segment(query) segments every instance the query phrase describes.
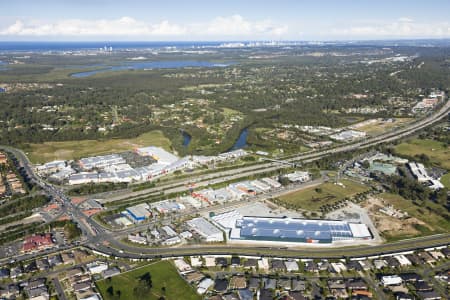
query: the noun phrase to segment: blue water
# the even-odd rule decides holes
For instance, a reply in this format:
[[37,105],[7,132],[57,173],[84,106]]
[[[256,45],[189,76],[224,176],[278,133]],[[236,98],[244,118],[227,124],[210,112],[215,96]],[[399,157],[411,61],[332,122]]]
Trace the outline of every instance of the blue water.
[[244,128],[241,132],[238,138],[233,146],[231,147],[230,151],[231,151],[244,148],[247,146],[247,140],[248,132],[248,128]]
[[173,61],[161,61],[143,62],[127,63],[122,65],[116,66],[107,66],[103,68],[97,70],[82,72],[75,73],[71,74],[71,77],[79,78],[92,76],[98,73],[108,72],[112,71],[131,70],[156,69],[182,68],[189,67],[225,67],[231,64],[219,64],[207,61],[195,61],[189,60],[183,61],[175,60]]
[[183,131],[182,133],[183,137],[183,145],[184,147],[188,147],[188,146],[190,143],[192,138],[191,135],[190,136],[187,132]]
[[117,42],[103,41],[81,42],[52,42],[46,41],[42,42],[36,41],[32,42],[28,41],[23,41],[19,42],[0,42],[0,52],[16,51],[19,52],[36,52],[59,51],[96,50],[105,47],[111,47],[115,50],[134,49],[141,49],[150,48],[152,49],[169,47],[186,48],[209,47],[221,45],[223,42],[201,42],[197,41],[183,42]]

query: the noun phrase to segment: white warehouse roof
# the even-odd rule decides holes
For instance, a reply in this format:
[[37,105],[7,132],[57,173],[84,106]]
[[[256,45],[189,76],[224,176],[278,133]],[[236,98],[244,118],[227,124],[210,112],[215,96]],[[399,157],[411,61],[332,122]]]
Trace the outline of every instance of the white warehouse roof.
[[222,231],[202,217],[198,217],[191,220],[187,221],[188,226],[189,226],[199,234],[205,238],[208,242],[218,241],[222,241],[224,240]]
[[160,163],[167,164],[171,164],[177,161],[178,157],[172,154],[161,148],[152,146],[148,146],[150,147],[145,147],[136,149],[136,151],[139,155],[146,156],[150,156],[152,157]]

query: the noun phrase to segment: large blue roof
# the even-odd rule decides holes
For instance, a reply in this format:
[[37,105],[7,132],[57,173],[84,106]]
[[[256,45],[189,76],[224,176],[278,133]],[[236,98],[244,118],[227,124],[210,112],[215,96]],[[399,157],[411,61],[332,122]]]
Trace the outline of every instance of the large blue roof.
[[334,239],[345,238],[352,238],[353,236],[352,232],[348,223],[341,221],[317,220],[307,220],[287,218],[272,218],[250,217],[245,217],[242,219],[237,221],[236,227],[240,228],[240,234],[241,238],[258,239],[295,241],[296,240],[306,240],[310,239],[315,240],[325,240],[330,241]]

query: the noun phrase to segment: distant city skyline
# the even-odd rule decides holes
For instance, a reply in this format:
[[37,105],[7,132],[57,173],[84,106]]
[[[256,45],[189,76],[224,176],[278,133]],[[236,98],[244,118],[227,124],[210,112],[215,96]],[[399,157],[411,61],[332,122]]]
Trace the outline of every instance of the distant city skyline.
[[232,0],[226,1],[160,1],[156,2],[140,0],[115,1],[111,0],[80,0],[76,1],[62,0],[46,0],[38,1],[17,0],[0,2],[0,41],[87,41],[100,40],[123,41],[196,41],[285,40],[353,40],[437,38],[450,38],[450,0],[409,1],[403,0],[389,1],[385,0],[375,1],[363,0],[359,1],[343,0],[302,1],[298,0],[260,1],[251,0],[245,1]]

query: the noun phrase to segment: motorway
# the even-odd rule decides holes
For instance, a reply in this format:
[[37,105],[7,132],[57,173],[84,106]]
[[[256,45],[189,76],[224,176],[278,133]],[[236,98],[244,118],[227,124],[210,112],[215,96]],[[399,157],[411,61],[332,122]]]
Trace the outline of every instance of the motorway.
[[[250,166],[246,166],[224,171],[220,171],[215,173],[201,175],[187,179],[163,184],[156,187],[120,195],[101,200],[103,203],[128,199],[135,197],[151,195],[162,192],[167,194],[169,190],[179,192],[186,191],[190,188],[186,186],[194,182],[197,187],[206,186],[222,182],[278,170],[291,166],[285,163],[270,162]],[[410,124],[406,127],[363,140],[346,144],[329,149],[320,151],[309,151],[284,160],[285,162],[306,163],[321,159],[332,154],[350,152],[355,150],[367,148],[381,144],[394,141],[407,136],[432,124],[443,118],[449,113],[450,105],[450,101],[447,101],[438,111],[431,115],[414,123]]]
[[[114,257],[145,259],[165,256],[169,257],[174,256],[208,254],[224,255],[233,253],[251,255],[259,255],[307,258],[330,258],[359,256],[373,256],[384,253],[413,250],[417,249],[450,244],[450,234],[435,235],[381,245],[338,248],[303,248],[295,249],[247,246],[241,245],[237,246],[231,245],[203,245],[175,248],[147,248],[126,244],[116,239],[116,234],[101,226],[91,218],[86,218],[77,207],[73,205],[68,197],[58,188],[45,182],[34,174],[28,159],[22,151],[8,146],[0,146],[0,148],[14,154],[26,171],[31,180],[42,188],[47,194],[63,203],[63,211],[73,218],[77,222],[83,233],[83,241],[79,244]],[[304,163],[314,161],[336,153],[349,152],[355,150],[369,147],[403,138],[434,123],[443,118],[449,113],[450,105],[448,100],[439,110],[424,118],[403,128],[361,141],[345,144],[334,148],[316,152],[303,153],[285,160],[289,162]],[[157,187],[133,193],[127,194],[127,198],[140,196],[162,191],[168,193],[189,190],[184,185],[195,182],[197,186],[203,186],[281,169],[286,168],[285,164],[271,162],[203,175],[171,183],[167,183]],[[25,254],[14,258],[18,260],[28,259],[36,255]],[[60,251],[62,249],[55,249],[40,254]],[[125,199],[124,195],[119,198],[112,198],[116,201]],[[8,261],[4,259],[2,263]]]

